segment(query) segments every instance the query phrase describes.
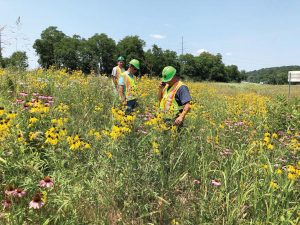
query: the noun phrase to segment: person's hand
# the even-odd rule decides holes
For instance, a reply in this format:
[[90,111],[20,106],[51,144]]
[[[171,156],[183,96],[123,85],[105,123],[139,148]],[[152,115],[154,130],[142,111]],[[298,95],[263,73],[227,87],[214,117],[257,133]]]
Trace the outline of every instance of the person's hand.
[[175,120],[175,125],[177,126],[181,124],[182,124],[182,123],[184,119],[182,116],[178,116]]
[[163,89],[165,87],[165,83],[164,82],[160,82],[158,87],[159,89]]

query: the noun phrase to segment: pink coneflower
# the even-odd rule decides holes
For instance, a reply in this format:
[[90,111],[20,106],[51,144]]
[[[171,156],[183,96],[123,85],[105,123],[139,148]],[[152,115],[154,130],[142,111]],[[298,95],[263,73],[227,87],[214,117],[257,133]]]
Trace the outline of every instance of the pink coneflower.
[[13,194],[14,196],[22,198],[20,197],[22,197],[26,195],[26,193],[23,189],[19,188],[15,189],[15,190]]
[[240,122],[235,122],[234,125],[237,126],[243,126],[244,124],[244,122],[242,121],[238,121]]
[[225,149],[221,152],[220,153],[221,155],[225,157],[231,155],[232,153],[230,149]]
[[52,179],[48,176],[47,175],[44,179],[39,182],[39,186],[42,187],[48,187],[46,188],[50,187],[53,187],[54,185],[54,183]]
[[25,109],[29,109],[29,105],[28,104],[24,104],[23,107]]
[[9,196],[13,195],[15,190],[13,187],[13,186],[10,185],[6,187],[5,192],[6,195]]
[[9,209],[10,208],[12,204],[11,200],[7,199],[6,199],[2,201],[3,209]]
[[16,103],[21,104],[23,104],[25,101],[21,99],[16,99]]
[[23,97],[25,97],[29,95],[25,92],[20,92],[19,95]]
[[216,186],[220,186],[221,184],[221,182],[217,180],[212,180],[211,184],[212,182],[212,185]]
[[33,198],[31,202],[29,204],[29,208],[38,209],[39,209],[45,204],[42,200],[42,195],[41,193],[37,193]]
[[281,131],[276,132],[279,134],[277,135],[283,136],[285,134],[283,133],[285,132]]
[[49,100],[53,100],[53,96],[47,96],[48,101]]
[[200,180],[196,179],[193,181],[194,185],[200,185],[201,181],[200,183]]
[[33,91],[32,96],[38,96],[40,94],[36,92],[34,92]]
[[45,96],[41,95],[37,97],[40,99],[45,99],[47,97]]

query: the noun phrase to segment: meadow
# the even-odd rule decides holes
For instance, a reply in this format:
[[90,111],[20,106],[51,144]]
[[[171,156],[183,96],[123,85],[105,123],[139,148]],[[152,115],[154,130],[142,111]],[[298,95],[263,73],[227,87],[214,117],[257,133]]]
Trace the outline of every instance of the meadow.
[[288,86],[279,86],[248,84],[203,83],[186,82],[193,99],[192,109],[187,116],[182,129],[178,132],[176,128],[166,126],[158,110],[157,93],[158,79],[144,76],[138,80],[139,108],[131,115],[125,115],[117,97],[113,94],[111,81],[108,77],[91,74],[87,76],[78,71],[68,74],[65,70],[45,69],[24,72],[0,69],[0,199],[2,206],[0,213],[0,224],[150,224],[194,225],[199,224],[300,224],[300,218],[300,131],[300,90],[298,86],[292,86],[291,98],[287,98]]

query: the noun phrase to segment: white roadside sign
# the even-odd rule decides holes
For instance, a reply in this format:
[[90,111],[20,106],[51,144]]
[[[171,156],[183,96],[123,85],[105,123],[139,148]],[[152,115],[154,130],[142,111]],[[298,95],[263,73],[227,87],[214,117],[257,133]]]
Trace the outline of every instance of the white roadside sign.
[[288,82],[300,82],[300,71],[289,71],[288,74]]

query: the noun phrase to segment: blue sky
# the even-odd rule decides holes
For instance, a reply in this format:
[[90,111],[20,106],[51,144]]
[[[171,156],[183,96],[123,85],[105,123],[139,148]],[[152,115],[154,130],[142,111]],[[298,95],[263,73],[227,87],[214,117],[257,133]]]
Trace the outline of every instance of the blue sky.
[[[300,65],[300,0],[294,0],[207,0],[148,0],[129,0],[125,1],[117,0],[81,0],[51,0],[46,1],[30,0],[0,0],[0,28],[6,25],[2,33],[3,49],[3,55],[8,56],[17,49],[27,52],[31,69],[38,66],[37,57],[32,46],[35,40],[40,37],[41,32],[49,26],[56,26],[67,35],[77,34],[85,38],[89,38],[96,33],[105,33],[116,41],[116,42],[128,35],[137,35],[146,42],[145,50],[156,44],[164,49],[169,49],[181,53],[181,39],[183,35],[184,45],[184,53],[198,54],[204,50],[214,54],[221,52],[225,65],[234,64],[247,71],[268,67],[288,65]],[[16,20],[20,16],[20,25],[16,27]]]

